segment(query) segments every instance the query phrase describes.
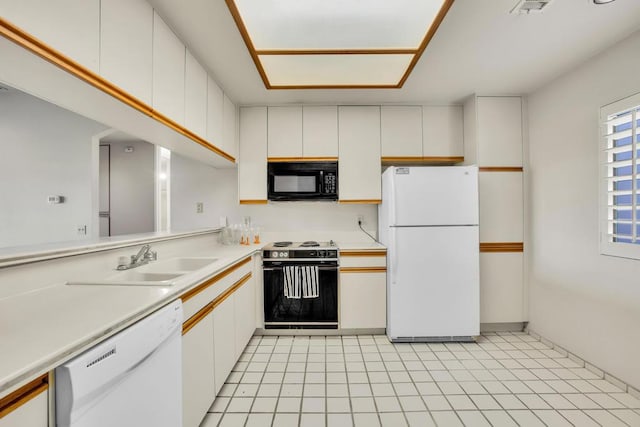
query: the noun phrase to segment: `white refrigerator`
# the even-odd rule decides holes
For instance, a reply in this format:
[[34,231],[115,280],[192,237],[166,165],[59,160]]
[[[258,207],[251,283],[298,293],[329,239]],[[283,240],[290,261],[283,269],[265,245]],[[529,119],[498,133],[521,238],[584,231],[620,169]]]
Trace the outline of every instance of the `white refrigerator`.
[[479,335],[479,255],[478,170],[476,166],[432,167],[390,167],[382,174],[382,203],[379,207],[379,239],[388,248],[387,301],[387,335],[392,342],[409,342],[470,341]]

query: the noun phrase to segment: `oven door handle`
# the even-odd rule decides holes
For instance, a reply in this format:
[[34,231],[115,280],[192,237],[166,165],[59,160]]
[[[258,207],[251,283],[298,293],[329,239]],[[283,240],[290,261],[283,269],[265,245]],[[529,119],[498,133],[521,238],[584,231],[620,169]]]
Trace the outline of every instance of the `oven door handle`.
[[[338,271],[339,267],[337,266],[317,266],[319,270],[331,270]],[[263,267],[263,271],[268,271],[283,270],[284,266],[279,266],[281,267]],[[307,265],[300,265],[303,266],[309,266]]]

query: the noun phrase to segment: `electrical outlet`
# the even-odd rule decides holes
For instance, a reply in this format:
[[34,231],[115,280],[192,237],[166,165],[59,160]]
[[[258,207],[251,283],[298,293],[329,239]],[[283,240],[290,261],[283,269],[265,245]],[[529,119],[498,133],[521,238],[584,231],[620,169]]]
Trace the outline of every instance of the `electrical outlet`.
[[77,228],[77,233],[79,236],[83,236],[87,234],[87,226],[85,225],[78,225]]
[[358,216],[357,214],[357,224],[359,225],[363,225],[364,223],[364,215],[359,214]]
[[203,213],[204,211],[204,206],[203,202],[197,202],[196,205],[196,213]]

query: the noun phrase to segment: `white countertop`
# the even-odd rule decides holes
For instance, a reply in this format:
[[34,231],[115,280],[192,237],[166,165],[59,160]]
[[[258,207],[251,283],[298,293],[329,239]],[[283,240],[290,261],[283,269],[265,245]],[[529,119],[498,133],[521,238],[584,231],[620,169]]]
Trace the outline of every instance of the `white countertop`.
[[207,253],[200,252],[188,254],[184,256],[215,257],[219,260],[206,267],[184,276],[171,287],[147,286],[131,286],[69,285],[57,283],[45,288],[6,298],[0,300],[0,397],[7,394],[130,325],[177,298],[192,287],[260,249],[259,245],[246,246],[220,246]]

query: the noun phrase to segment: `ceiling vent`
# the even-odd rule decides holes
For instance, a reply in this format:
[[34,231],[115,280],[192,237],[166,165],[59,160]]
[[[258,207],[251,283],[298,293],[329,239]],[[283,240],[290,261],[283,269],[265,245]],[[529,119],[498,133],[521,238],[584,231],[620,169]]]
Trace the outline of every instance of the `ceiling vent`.
[[552,0],[520,0],[512,10],[511,10],[510,14],[522,14],[539,13],[548,8]]

